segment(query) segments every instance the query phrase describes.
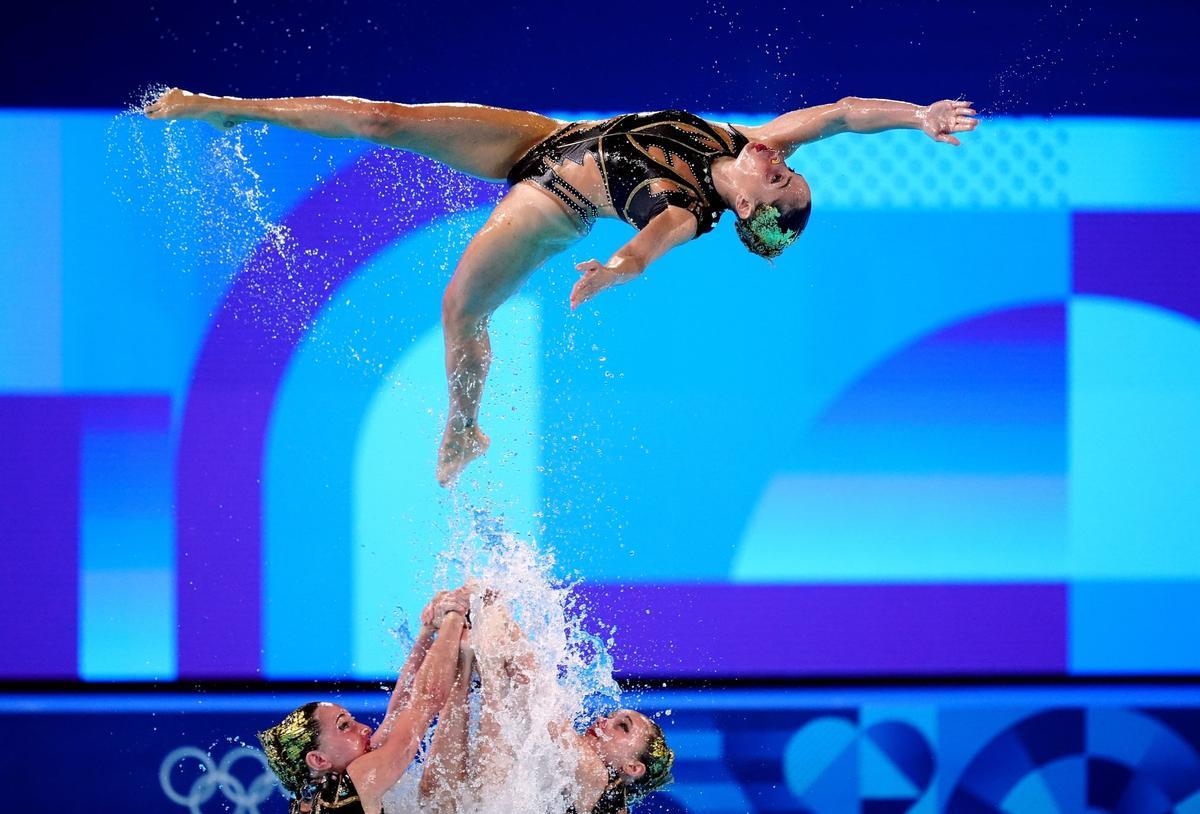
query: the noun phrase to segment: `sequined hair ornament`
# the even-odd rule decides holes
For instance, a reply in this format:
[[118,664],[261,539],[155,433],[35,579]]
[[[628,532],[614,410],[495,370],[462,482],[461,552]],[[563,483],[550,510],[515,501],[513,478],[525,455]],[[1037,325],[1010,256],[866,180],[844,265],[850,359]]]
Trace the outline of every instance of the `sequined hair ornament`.
[[278,724],[257,734],[270,768],[279,779],[282,786],[294,796],[299,795],[309,783],[309,770],[305,759],[308,753],[317,748],[319,725],[316,716],[318,702],[311,702],[292,711]]
[[739,219],[736,223],[736,228],[739,238],[750,251],[769,260],[778,256],[797,239],[807,222],[811,209],[811,204],[783,215],[778,207],[770,204],[759,204],[747,219]]
[[671,773],[675,755],[672,749],[668,746],[661,728],[656,724],[650,723],[653,728],[645,750],[639,758],[645,766],[645,772],[629,786],[629,801],[634,802],[651,793],[672,783],[674,779]]

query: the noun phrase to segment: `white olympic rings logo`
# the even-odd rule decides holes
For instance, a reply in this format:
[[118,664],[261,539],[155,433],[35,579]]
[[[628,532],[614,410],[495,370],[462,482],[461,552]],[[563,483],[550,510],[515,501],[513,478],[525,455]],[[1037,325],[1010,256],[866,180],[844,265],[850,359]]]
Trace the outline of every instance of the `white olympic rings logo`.
[[[170,800],[189,809],[192,814],[202,814],[202,807],[219,789],[226,800],[235,805],[234,814],[259,814],[259,804],[268,799],[275,790],[277,781],[267,766],[265,757],[260,750],[243,746],[232,749],[217,764],[207,752],[195,747],[185,746],[176,749],[167,755],[160,767],[159,778],[162,789]],[[200,772],[185,795],[174,789],[171,773],[178,765],[189,758],[200,762]],[[247,786],[229,771],[234,763],[243,758],[252,758],[260,764],[264,771]]]

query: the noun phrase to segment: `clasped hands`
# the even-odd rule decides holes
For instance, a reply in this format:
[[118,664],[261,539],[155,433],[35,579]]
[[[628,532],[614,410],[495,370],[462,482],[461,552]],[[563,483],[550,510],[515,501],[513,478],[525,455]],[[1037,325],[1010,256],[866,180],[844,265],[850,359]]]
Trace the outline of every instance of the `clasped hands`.
[[470,609],[471,585],[464,585],[456,589],[436,592],[420,614],[420,621],[424,632],[430,633],[439,629],[448,614],[453,613],[458,613],[466,619]]

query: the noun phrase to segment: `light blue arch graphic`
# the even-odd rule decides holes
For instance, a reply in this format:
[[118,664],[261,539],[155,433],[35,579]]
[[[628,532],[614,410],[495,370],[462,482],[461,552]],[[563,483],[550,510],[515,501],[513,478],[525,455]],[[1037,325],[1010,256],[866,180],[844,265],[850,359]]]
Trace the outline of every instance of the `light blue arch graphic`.
[[1064,308],[1056,303],[1000,310],[949,326],[911,343],[846,389],[796,443],[795,471],[775,474],[749,520],[732,573],[739,581],[947,581],[1062,580],[1066,566],[1065,341]]
[[[1070,279],[1069,218],[1062,212],[840,212],[823,214],[822,226],[774,266],[745,264],[745,250],[722,228],[666,257],[642,280],[612,292],[597,308],[602,326],[587,313],[577,328],[576,355],[582,359],[594,342],[618,378],[612,385],[560,362],[557,367],[574,374],[575,412],[607,431],[605,456],[585,456],[564,442],[552,455],[573,455],[572,474],[545,487],[557,505],[585,506],[596,483],[621,507],[621,529],[586,517],[549,529],[559,547],[596,579],[660,581],[754,581],[736,566],[748,520],[771,480],[779,473],[802,472],[808,463],[797,455],[808,428],[860,378],[917,338],[959,321],[998,310],[1067,299]],[[967,268],[930,263],[928,252],[955,245],[980,248]],[[771,582],[788,572],[788,549],[771,548]],[[545,335],[554,338],[565,320],[547,306]],[[555,428],[568,411],[547,400],[544,411]],[[679,540],[686,540],[691,556],[682,559],[674,554]],[[613,478],[610,462],[620,460],[621,477]],[[548,383],[568,377],[547,371]],[[620,532],[624,549],[613,543]]]
[[[493,343],[499,357],[509,347],[508,359],[497,358],[480,424],[496,438],[497,450],[473,466],[456,494],[437,487],[433,474],[437,444],[445,414],[446,396],[439,323],[440,295],[461,250],[487,213],[481,209],[441,220],[397,242],[361,268],[321,313],[292,358],[274,406],[267,441],[264,490],[265,672],[274,678],[340,674],[375,678],[397,666],[396,646],[387,633],[401,623],[401,608],[412,620],[435,582],[435,553],[445,548],[453,535],[450,520],[464,515],[463,505],[474,500],[500,514],[532,518],[537,494],[537,310],[528,299],[506,304],[494,317]],[[313,629],[329,630],[324,647],[312,647]],[[322,554],[329,560],[350,565],[321,571]],[[296,624],[311,614],[311,625]]]
[[441,329],[429,329],[398,361],[374,393],[362,419],[353,457],[352,576],[353,674],[368,679],[397,670],[405,655],[400,646],[406,637],[390,635],[406,619],[415,627],[419,612],[435,588],[454,587],[455,570],[447,558],[467,530],[472,506],[486,506],[505,517],[506,530],[532,540],[539,506],[538,396],[540,392],[537,305],[527,298],[516,296],[496,312],[490,325],[494,358],[488,381],[488,396],[480,412],[480,424],[490,436],[495,452],[472,464],[452,496],[431,476],[445,416],[446,389]]
[[1072,573],[1080,579],[1200,579],[1200,466],[1200,323],[1179,314],[1142,303],[1098,297],[1074,297],[1070,309],[1070,417]]

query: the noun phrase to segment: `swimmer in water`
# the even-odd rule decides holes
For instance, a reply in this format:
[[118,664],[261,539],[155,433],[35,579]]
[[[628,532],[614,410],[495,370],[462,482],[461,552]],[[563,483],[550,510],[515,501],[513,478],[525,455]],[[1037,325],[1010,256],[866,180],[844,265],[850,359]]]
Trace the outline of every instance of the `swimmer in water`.
[[736,232],[748,250],[769,260],[779,255],[805,229],[811,210],[811,193],[806,179],[783,162],[802,145],[840,133],[875,133],[897,129],[918,129],[937,142],[958,146],[957,134],[973,130],[979,124],[969,101],[942,100],[929,105],[852,97],[783,114],[760,126],[715,123],[678,110],[631,114],[595,121],[563,122],[534,113],[466,104],[406,104],[339,97],[248,99],[202,95],[171,88],[145,107],[146,116],[160,120],[197,119],[224,130],[246,122],[273,124],[328,137],[360,139],[421,154],[478,178],[507,181],[511,187],[467,247],[444,293],[442,306],[449,412],[438,455],[436,478],[448,486],[468,463],[488,450],[489,440],[478,425],[478,413],[491,358],[488,324],[494,310],[514,294],[533,270],[586,234],[597,218],[619,218],[639,231],[603,264],[594,258],[575,265],[581,276],[569,295],[572,309],[606,289],[635,279],[668,250],[712,230],[724,209],[734,210]]
[[[461,641],[459,677],[478,671],[482,695],[478,729],[474,738],[469,738],[470,682],[457,681],[441,711],[419,786],[424,811],[434,814],[450,814],[512,807],[514,800],[505,796],[515,791],[517,803],[524,802],[525,789],[510,789],[517,763],[528,756],[518,753],[514,743],[528,743],[528,732],[506,732],[514,721],[533,720],[531,705],[543,702],[528,691],[536,686],[537,660],[522,630],[493,591],[483,592],[480,622]],[[623,709],[596,720],[581,734],[568,721],[550,722],[547,735],[573,773],[558,798],[565,814],[622,814],[631,804],[672,782],[673,752],[667,744],[661,727],[635,710]]]
[[315,814],[332,809],[344,814],[381,814],[383,796],[404,775],[436,713],[448,700],[459,677],[457,670],[469,599],[467,592],[461,590],[436,594],[421,614],[422,628],[399,676],[382,722],[376,731],[358,721],[342,706],[331,702],[310,702],[288,714],[280,723],[258,734],[269,766],[292,798],[288,814]]

